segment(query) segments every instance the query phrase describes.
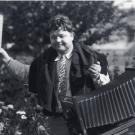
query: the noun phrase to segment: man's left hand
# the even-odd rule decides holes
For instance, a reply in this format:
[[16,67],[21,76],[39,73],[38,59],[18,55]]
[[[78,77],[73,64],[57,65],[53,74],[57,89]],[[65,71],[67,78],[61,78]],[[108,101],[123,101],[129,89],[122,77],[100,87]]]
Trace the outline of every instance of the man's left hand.
[[108,73],[106,74],[108,75],[101,74],[101,68],[100,63],[98,60],[96,63],[91,65],[88,70],[89,70],[90,73],[93,80],[97,87],[104,85],[110,82],[110,79]]
[[96,63],[91,65],[88,70],[89,70],[92,78],[98,78],[100,74],[101,70],[100,62],[98,60]]

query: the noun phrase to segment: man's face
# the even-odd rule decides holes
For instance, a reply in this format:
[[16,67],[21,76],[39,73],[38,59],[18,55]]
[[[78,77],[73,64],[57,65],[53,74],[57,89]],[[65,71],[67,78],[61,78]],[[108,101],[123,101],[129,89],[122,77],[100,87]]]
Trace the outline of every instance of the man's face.
[[50,34],[50,39],[52,47],[59,53],[65,54],[66,53],[73,48],[73,44],[74,34],[71,32],[66,31],[62,30],[55,30],[57,31],[52,31]]

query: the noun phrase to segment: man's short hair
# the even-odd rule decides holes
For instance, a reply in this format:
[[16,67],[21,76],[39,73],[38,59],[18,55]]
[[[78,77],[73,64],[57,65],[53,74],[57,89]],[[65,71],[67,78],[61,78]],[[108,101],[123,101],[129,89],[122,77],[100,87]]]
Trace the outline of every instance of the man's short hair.
[[49,26],[50,32],[53,31],[60,29],[71,32],[73,32],[73,26],[71,20],[66,16],[62,15],[58,14],[60,15],[57,15],[51,19]]

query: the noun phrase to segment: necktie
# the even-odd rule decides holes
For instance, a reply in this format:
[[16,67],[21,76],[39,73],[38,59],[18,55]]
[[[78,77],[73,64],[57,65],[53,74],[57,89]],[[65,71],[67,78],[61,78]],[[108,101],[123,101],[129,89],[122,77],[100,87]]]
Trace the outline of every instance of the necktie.
[[58,87],[57,85],[58,92],[58,96],[60,100],[63,100],[66,94],[66,57],[64,56],[63,55],[59,61],[58,60],[57,66],[58,80]]

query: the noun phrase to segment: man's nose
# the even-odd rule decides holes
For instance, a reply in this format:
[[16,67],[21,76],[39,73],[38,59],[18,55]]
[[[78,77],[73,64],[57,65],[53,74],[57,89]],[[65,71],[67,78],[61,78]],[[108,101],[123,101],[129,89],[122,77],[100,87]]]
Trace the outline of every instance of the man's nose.
[[61,38],[59,37],[57,37],[56,41],[59,42],[61,42]]

